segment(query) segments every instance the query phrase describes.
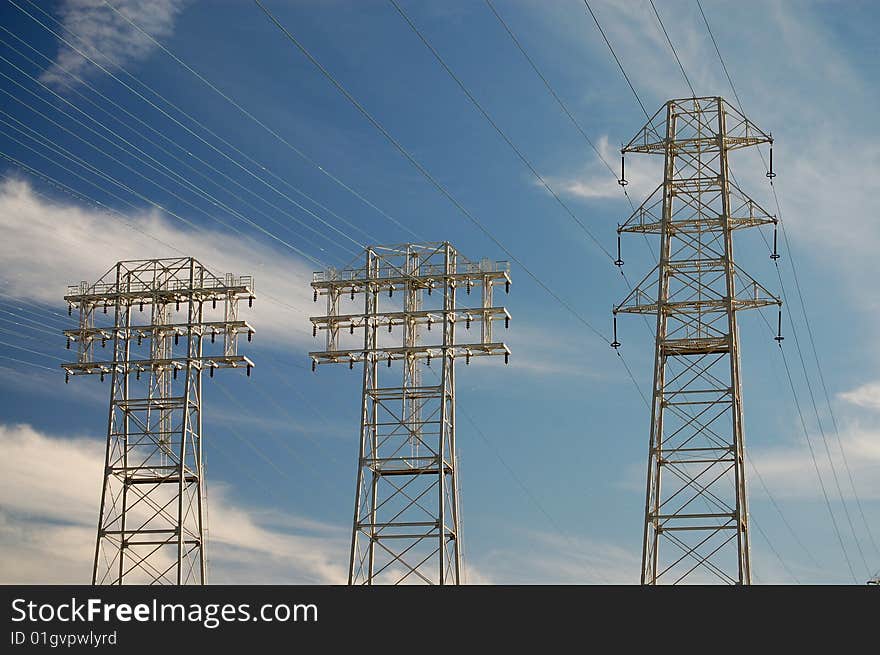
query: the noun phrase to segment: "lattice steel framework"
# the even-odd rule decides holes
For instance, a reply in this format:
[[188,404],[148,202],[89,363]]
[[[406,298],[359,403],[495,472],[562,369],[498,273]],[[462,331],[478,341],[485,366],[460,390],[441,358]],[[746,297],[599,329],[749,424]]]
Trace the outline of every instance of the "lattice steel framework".
[[[316,273],[312,284],[315,300],[326,295],[328,315],[311,318],[314,333],[326,331],[326,350],[310,353],[313,369],[319,364],[334,363],[363,364],[363,383],[359,453],[348,584],[406,583],[457,584],[461,581],[460,529],[455,428],[455,360],[481,356],[510,356],[508,346],[494,338],[493,324],[502,319],[508,327],[510,316],[505,308],[493,306],[493,287],[503,284],[510,291],[509,263],[483,260],[478,263],[467,261],[447,242],[366,248],[363,266]],[[459,309],[455,301],[462,290],[472,297],[479,294],[480,304]],[[468,340],[472,323],[480,325],[480,340]],[[380,383],[379,372],[387,367],[394,382]],[[440,375],[427,377],[433,362]],[[344,302],[352,303],[352,311],[341,311]],[[383,298],[388,308],[379,307]]]
[[742,396],[737,311],[782,303],[733,262],[733,231],[778,222],[733,183],[728,165],[728,151],[773,141],[719,96],[669,100],[621,152],[664,155],[664,181],[617,231],[660,235],[659,263],[614,310],[615,320],[618,313],[656,314],[656,339],[641,582],[645,584],[720,581],[731,584],[751,584],[749,534],[744,452]]
[[[104,473],[92,580],[93,584],[205,584],[205,506],[202,449],[202,371],[235,368],[250,372],[253,362],[238,352],[238,336],[245,333],[250,341],[255,329],[238,318],[238,300],[255,298],[251,276],[216,276],[191,257],[178,258],[119,262],[95,283],[69,287],[66,297],[70,314],[78,310],[79,328],[64,331],[68,344],[77,343],[78,360],[61,365],[67,376],[88,375],[110,376],[110,404]],[[96,344],[113,348],[110,360],[101,360]]]

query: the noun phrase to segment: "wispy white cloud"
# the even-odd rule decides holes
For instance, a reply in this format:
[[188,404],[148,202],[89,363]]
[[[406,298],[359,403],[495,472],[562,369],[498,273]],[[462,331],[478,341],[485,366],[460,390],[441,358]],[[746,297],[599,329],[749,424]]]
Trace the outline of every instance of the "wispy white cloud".
[[481,579],[470,581],[475,583],[542,584],[633,584],[638,582],[640,563],[638,554],[610,543],[584,537],[571,537],[537,531],[522,530],[510,543],[517,546],[497,546],[478,558],[467,559],[468,567],[476,566]]
[[[836,470],[844,498],[852,500],[854,495],[836,436],[825,434],[831,455],[830,462],[820,434],[812,434],[810,438],[816,459],[815,466],[807,443],[801,440],[792,444],[771,449],[752,449],[750,457],[770,490],[778,498],[821,500],[822,493],[816,472],[816,465],[831,498],[838,498],[833,476]],[[863,501],[880,499],[880,433],[876,428],[863,426],[855,422],[842,427],[840,438],[855,485],[855,494]],[[753,494],[763,494],[762,487],[752,483],[751,490]]]
[[858,387],[850,391],[838,393],[838,397],[843,400],[856,406],[873,410],[880,410],[880,382],[872,382]]
[[[619,149],[612,148],[607,135],[603,135],[596,144],[602,158],[594,153],[578,173],[553,177],[549,181],[552,187],[569,196],[587,200],[604,199],[621,199],[623,195],[615,175],[610,172],[603,161],[608,162],[613,168],[620,159]],[[631,157],[627,160],[625,173],[628,184],[627,190],[635,198],[646,197],[656,188],[662,168],[658,158],[644,157]]]
[[183,253],[197,258],[216,273],[254,274],[257,299],[253,308],[244,308],[242,313],[255,327],[262,342],[307,349],[314,344],[307,319],[311,302],[310,291],[311,267],[299,257],[266,245],[250,244],[233,233],[205,229],[197,231],[174,222],[155,211],[132,213],[124,219],[108,212],[88,209],[67,203],[51,202],[35,194],[27,182],[13,179],[0,184],[0,230],[5,236],[0,242],[0,258],[3,262],[0,290],[4,295],[44,303],[51,306],[62,306],[68,284],[76,284],[81,280],[94,281],[119,260],[176,257]]
[[[26,425],[0,425],[0,448],[4,453],[0,466],[0,497],[4,498],[0,512],[0,582],[5,584],[86,583],[90,578],[96,520],[99,504],[103,450],[102,442],[87,438],[52,437]],[[207,550],[210,564],[209,577],[215,583],[232,582],[267,583],[271,582],[335,584],[345,582],[343,564],[347,534],[338,528],[278,510],[246,507],[233,500],[231,488],[215,481],[211,486],[209,505],[209,540]]]
[[[150,55],[156,47],[152,42],[115,12],[102,0],[63,0],[57,11],[62,26],[60,35],[77,49],[59,41],[57,55],[53,64],[41,73],[40,79],[47,84],[56,86],[69,81],[64,69],[81,77],[85,74],[100,73],[99,69],[91,64],[77,50],[104,66],[108,68],[123,66],[129,62],[141,60]],[[146,2],[135,0],[112,0],[115,7],[157,40],[172,35],[176,18],[188,0],[153,0]]]

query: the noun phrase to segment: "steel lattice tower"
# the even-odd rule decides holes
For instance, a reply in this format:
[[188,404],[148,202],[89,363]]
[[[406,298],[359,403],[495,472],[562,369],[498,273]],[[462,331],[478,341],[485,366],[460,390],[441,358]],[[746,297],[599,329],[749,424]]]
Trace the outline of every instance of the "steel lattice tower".
[[[509,263],[484,260],[476,264],[461,257],[449,242],[366,248],[363,266],[314,274],[314,297],[327,296],[327,315],[311,318],[315,335],[319,329],[326,332],[326,350],[310,353],[313,364],[343,363],[364,365],[358,469],[350,557],[349,584],[403,583],[458,584],[461,579],[460,533],[455,420],[455,364],[457,359],[501,355],[508,361],[509,347],[493,338],[493,323],[502,319],[509,326],[510,316],[505,308],[493,306],[493,288],[502,283],[509,292]],[[455,303],[461,292],[481,298],[479,304],[461,308]],[[363,295],[362,311],[341,312],[341,302],[359,302]],[[472,323],[479,323],[480,340],[468,340]],[[390,382],[380,383],[379,372],[387,367]],[[380,309],[380,299],[389,306]],[[351,344],[342,343],[348,334]]]
[[[78,362],[61,365],[67,376],[85,374],[111,377],[110,402],[105,465],[92,580],[93,584],[202,584],[206,582],[203,467],[202,452],[202,371],[237,367],[250,373],[253,362],[238,352],[238,335],[247,334],[249,341],[254,331],[248,323],[238,319],[238,300],[254,300],[252,277],[227,275],[221,279],[191,257],[178,258],[120,262],[95,283],[70,287],[65,299],[79,314],[79,329],[63,331],[69,342],[78,344]],[[99,361],[96,343],[113,348],[110,361]]]
[[744,452],[742,395],[737,311],[782,303],[733,262],[733,231],[778,222],[765,211],[735,185],[728,167],[728,151],[773,141],[719,96],[669,100],[621,151],[664,155],[664,181],[617,231],[660,235],[659,263],[614,310],[615,320],[618,313],[656,314],[656,338],[641,584],[717,581],[732,584],[751,584],[749,534]]

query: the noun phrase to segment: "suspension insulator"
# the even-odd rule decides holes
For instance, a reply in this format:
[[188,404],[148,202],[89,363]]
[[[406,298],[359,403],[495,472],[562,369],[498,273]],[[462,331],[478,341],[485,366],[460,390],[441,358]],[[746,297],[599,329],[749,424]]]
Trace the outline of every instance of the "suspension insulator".
[[71,316],[72,316],[72,305],[69,304],[68,307],[68,315]]
[[173,379],[176,380],[177,378],[178,370],[175,366],[173,369]]
[[391,354],[389,354],[387,360],[387,366],[390,367],[391,367],[392,363],[392,358]]
[[248,342],[251,342],[253,337],[253,331],[248,331],[247,334],[247,338]]
[[175,333],[174,337],[174,341],[175,345],[178,345],[179,343],[179,334],[177,333]]
[[210,367],[209,371],[209,375],[212,379],[214,375],[214,367],[213,363]]
[[318,293],[317,289],[315,289],[313,295],[313,302],[317,302],[318,298]]
[[506,352],[505,352],[504,357],[504,361],[506,365],[509,364],[509,359],[510,353]]
[[507,316],[505,318],[505,329],[508,329],[510,324],[510,318],[511,317]]
[[66,384],[69,383],[69,379],[70,375],[69,372],[65,372],[65,382]]
[[471,324],[471,320],[470,316],[467,316],[466,319],[466,329],[470,329]]
[[394,289],[392,284],[391,286],[389,286],[388,294],[389,298],[393,297],[393,291]]
[[780,257],[777,246],[778,240],[778,233],[777,224],[774,223],[773,242],[773,251],[770,256],[771,260],[778,260]]
[[212,331],[211,336],[211,343],[215,343],[215,338],[216,334]]
[[620,231],[618,231],[617,240],[617,258],[614,262],[614,265],[621,267],[623,266],[624,262],[621,255],[621,236]]
[[140,302],[139,305],[139,311],[142,312],[143,312],[144,306],[143,302]]
[[136,372],[136,380],[140,381],[140,369],[137,369]]
[[251,375],[251,371],[252,367],[249,363],[246,368],[246,373],[247,377],[250,377]]
[[140,346],[141,346],[142,342],[142,335],[139,334],[137,340],[137,345]]
[[212,308],[215,309],[216,309],[216,298],[213,298],[212,301]]
[[466,365],[469,365],[471,356],[471,352],[467,352],[465,357],[466,359]]
[[102,371],[101,370],[100,377],[100,381],[102,382],[104,381],[104,377],[105,373]]
[[427,322],[427,327],[428,331],[431,331],[432,324],[432,320],[430,316],[429,315]]
[[505,293],[508,294],[509,294],[510,288],[510,283],[511,282],[507,281],[505,283]]
[[106,345],[106,339],[104,338],[101,339],[101,345],[103,349]]
[[311,368],[312,372],[315,372],[316,370],[316,360],[313,359],[311,364]]
[[106,314],[107,314],[107,310],[108,306],[105,304],[103,307],[103,313]]
[[350,334],[353,334],[354,332],[354,325],[352,322],[350,325]]
[[349,369],[352,370],[353,368],[354,361],[351,357],[349,360]]
[[388,332],[391,333],[392,331],[393,324],[392,320],[389,320],[388,327]]
[[618,340],[617,333],[617,318],[614,314],[613,321],[613,340],[610,345],[615,350],[619,348],[621,344]]
[[68,338],[66,341],[66,349],[70,350],[71,342],[69,338]]
[[781,343],[784,339],[781,333],[781,326],[782,318],[781,305],[778,314],[778,321],[777,334],[774,339],[781,347]]
[[770,180],[772,185],[772,180],[777,176],[773,169],[773,146],[771,140],[769,151],[769,169],[766,175]]
[[432,357],[430,352],[428,352],[427,355],[427,366],[431,367],[431,361]]
[[353,301],[355,296],[355,290],[353,287],[350,292],[350,300]]
[[470,295],[472,284],[470,280],[468,280],[466,286],[466,291],[467,295]]
[[316,324],[313,324],[313,337],[316,337],[317,335],[317,328]]
[[428,285],[428,295],[431,296],[432,294],[433,287],[433,283],[432,283]]
[[[180,311],[180,303],[178,299],[175,304],[175,309],[176,311]],[[214,306],[216,309],[216,299],[214,302]]]
[[618,183],[621,187],[625,187],[629,183],[625,178],[625,154],[623,151],[621,154],[621,175]]

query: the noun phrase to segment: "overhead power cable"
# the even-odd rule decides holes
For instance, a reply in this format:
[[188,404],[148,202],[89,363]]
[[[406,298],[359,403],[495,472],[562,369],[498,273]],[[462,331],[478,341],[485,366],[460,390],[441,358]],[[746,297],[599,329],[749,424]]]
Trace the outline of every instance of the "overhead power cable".
[[242,113],[328,178],[384,217],[397,227],[415,237],[420,238],[418,234],[373,203],[359,192],[347,184],[276,131],[245,108],[231,96],[224,92],[204,76],[143,29],[122,11],[106,0],[103,0],[107,6],[167,55]]
[[522,151],[500,127],[494,119],[475,97],[461,79],[449,66],[439,53],[404,11],[396,0],[388,0],[397,12],[465,95],[472,104],[489,124],[508,145],[541,185],[546,189],[570,217],[604,254],[613,262],[614,256],[602,244],[538,171]]

